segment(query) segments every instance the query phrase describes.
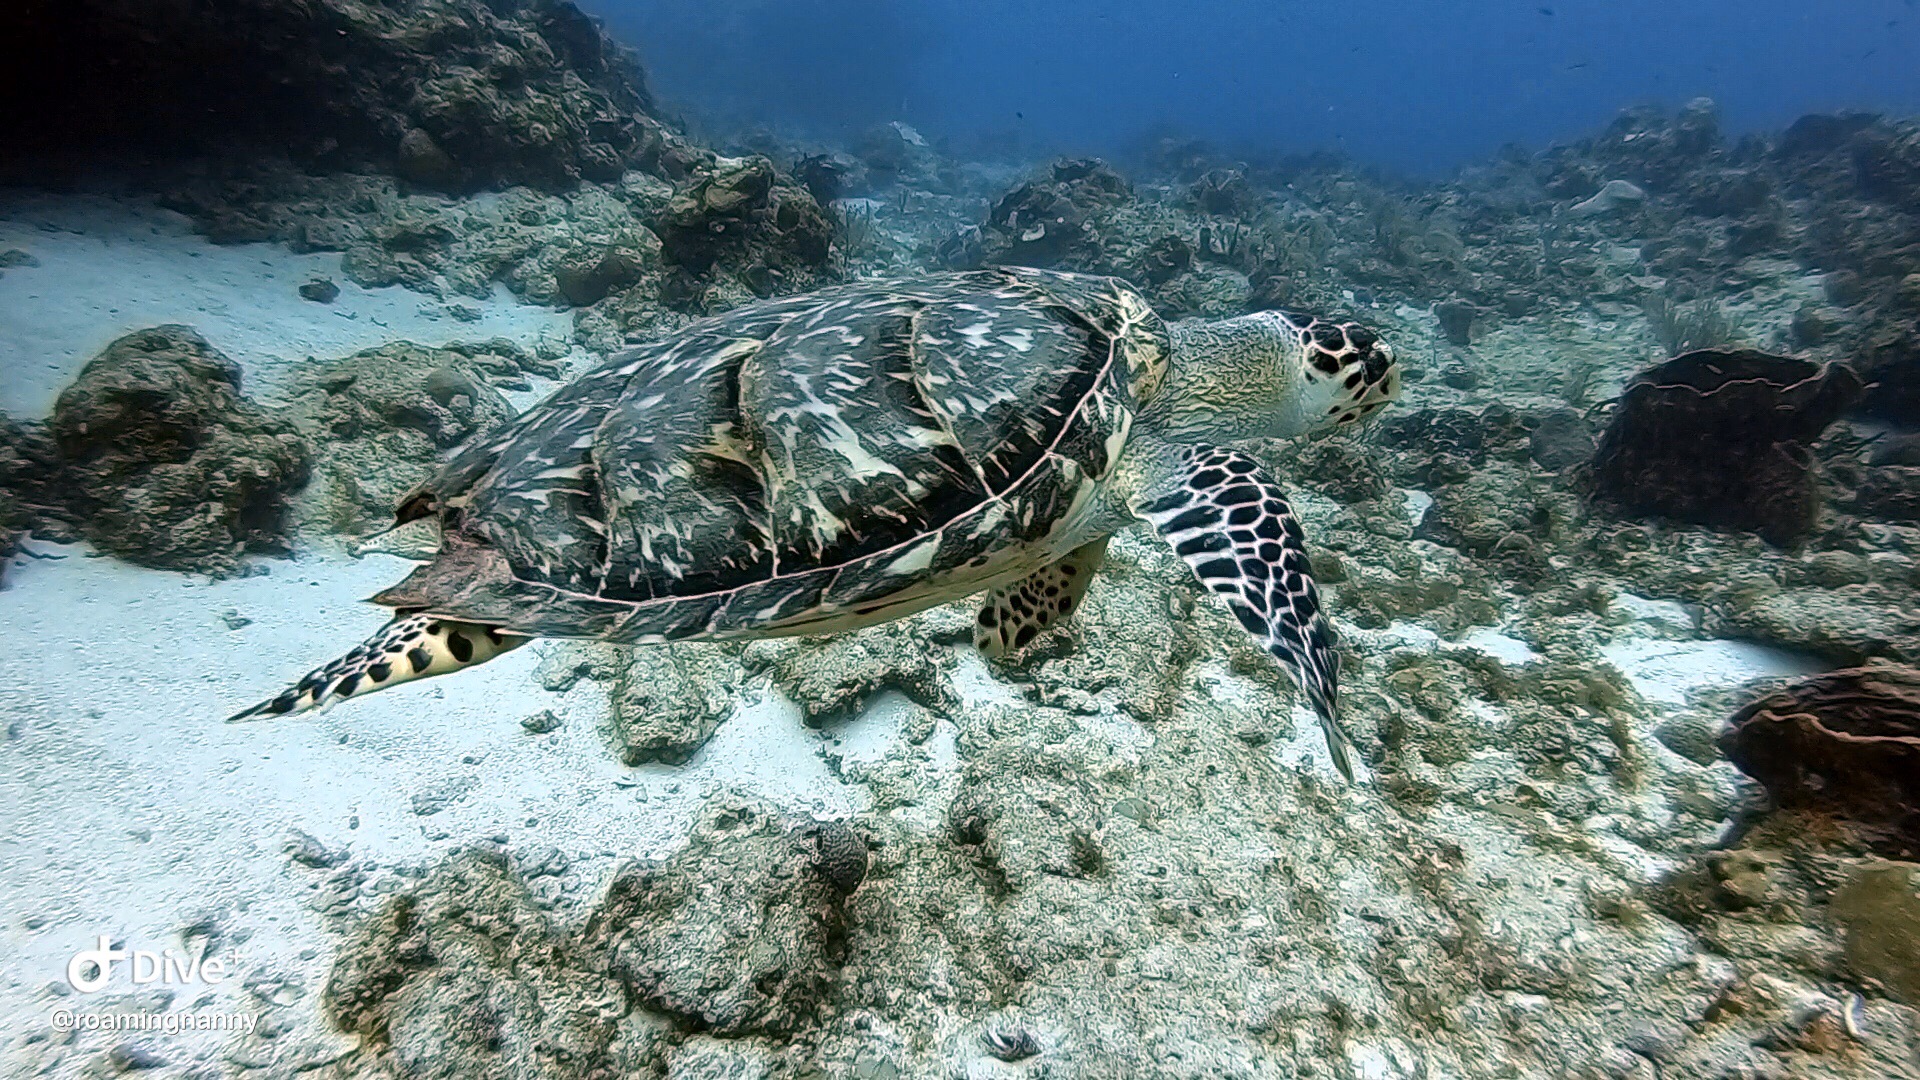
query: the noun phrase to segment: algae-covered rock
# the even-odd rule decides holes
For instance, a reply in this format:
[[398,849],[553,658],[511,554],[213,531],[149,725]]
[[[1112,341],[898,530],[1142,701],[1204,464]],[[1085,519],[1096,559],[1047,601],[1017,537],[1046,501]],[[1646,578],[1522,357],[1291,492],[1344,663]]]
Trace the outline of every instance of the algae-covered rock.
[[723,796],[709,804],[685,848],[662,865],[625,872],[612,882],[587,939],[590,947],[606,949],[610,968],[647,1003],[717,1035],[789,1032],[813,1018],[831,984],[841,935],[840,893],[816,867],[817,848],[810,835],[763,802]]
[[1444,407],[1391,411],[1382,417],[1375,443],[1391,449],[1391,453],[1382,455],[1381,465],[1407,484],[1423,489],[1464,480],[1473,467],[1491,458],[1517,458],[1523,455],[1528,432],[1524,417],[1511,408],[1497,403],[1477,409]]
[[1270,459],[1291,481],[1310,487],[1343,503],[1356,503],[1386,497],[1392,486],[1375,449],[1355,439],[1337,435],[1290,448]]
[[812,196],[762,157],[722,159],[674,196],[652,223],[660,237],[662,259],[690,279],[670,288],[669,297],[697,310],[707,302],[700,282],[720,269],[760,297],[792,291],[812,282],[812,275],[828,262],[833,232],[832,223]]
[[329,531],[353,535],[389,526],[400,496],[431,474],[448,451],[510,420],[516,413],[500,389],[530,389],[529,374],[557,378],[562,369],[504,340],[430,348],[403,341],[377,347],[312,369],[290,390],[292,420],[319,451],[315,482],[301,504],[303,520]]
[[791,1074],[783,1069],[781,1055],[764,1044],[741,1039],[694,1036],[672,1047],[666,1058],[665,1080],[769,1080]]
[[884,690],[895,690],[929,708],[944,709],[955,701],[948,679],[953,662],[953,650],[928,637],[929,618],[923,618],[825,637],[754,642],[742,654],[748,671],[771,674],[775,685],[799,705],[807,724],[816,726],[830,718],[846,716],[868,698]]
[[1414,538],[1454,548],[1473,557],[1499,563],[1503,576],[1516,587],[1533,588],[1558,580],[1548,560],[1553,547],[1570,539],[1583,515],[1576,496],[1542,481],[1531,468],[1496,460],[1472,472],[1465,480],[1432,489],[1433,502],[1413,531]]
[[[597,302],[611,293],[660,278],[660,239],[647,228],[623,194],[595,185],[583,185],[563,196],[516,187],[480,203],[458,203],[434,197],[402,194],[389,182],[336,180],[281,183],[294,194],[306,187],[344,189],[345,199],[288,199],[290,205],[267,204],[269,212],[284,220],[269,228],[270,237],[291,232],[311,247],[344,248],[343,271],[366,288],[398,284],[436,295],[449,291],[485,301],[499,281],[531,303],[584,306]],[[179,200],[190,213],[204,200],[220,206],[222,193]]]
[[627,656],[611,686],[612,726],[620,757],[627,766],[655,762],[682,765],[700,749],[735,708],[735,696],[744,674],[736,646],[702,643],[684,643],[667,646],[617,650]]
[[392,898],[352,932],[322,995],[322,1007],[333,1026],[363,1038],[362,1051],[407,1077],[568,1080],[607,1073],[622,1054],[618,1046],[630,1008],[625,990],[593,961],[577,962],[568,949],[568,935],[544,916],[500,853],[479,849],[458,854],[437,868],[415,889]]
[[246,552],[283,552],[288,545],[289,499],[308,479],[310,452],[293,427],[240,394],[240,367],[185,326],[164,326],[125,335],[88,363],[57,401],[49,429],[59,452],[60,513],[100,549],[141,564],[167,569],[231,572]]
[[1920,864],[1874,860],[1854,866],[1830,903],[1831,917],[1845,930],[1845,956],[1855,975],[1879,981],[1894,996],[1909,1005],[1920,1006]]
[[1726,626],[1744,637],[1827,658],[1837,663],[1855,665],[1877,657],[1920,662],[1920,613],[1903,595],[1905,588],[1860,584],[1836,588],[1760,588],[1732,593],[1718,608]]
[[1094,878],[1107,870],[1108,857],[1102,848],[1103,814],[1092,778],[1081,770],[1087,748],[1069,735],[1074,725],[1071,715],[1055,710],[1040,710],[1007,728],[1052,736],[998,741],[974,759],[947,812],[951,841],[962,849],[993,891],[1018,891],[1031,887],[1046,876]]

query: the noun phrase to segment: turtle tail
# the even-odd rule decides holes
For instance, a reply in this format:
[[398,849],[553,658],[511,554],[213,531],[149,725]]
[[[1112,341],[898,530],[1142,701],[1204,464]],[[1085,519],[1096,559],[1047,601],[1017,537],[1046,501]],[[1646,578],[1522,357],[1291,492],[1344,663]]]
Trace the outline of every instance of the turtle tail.
[[298,713],[332,704],[336,700],[362,695],[413,680],[435,676],[477,665],[529,641],[528,637],[507,634],[492,626],[451,620],[420,613],[402,613],[357,648],[315,670],[278,695],[227,718],[229,723]]

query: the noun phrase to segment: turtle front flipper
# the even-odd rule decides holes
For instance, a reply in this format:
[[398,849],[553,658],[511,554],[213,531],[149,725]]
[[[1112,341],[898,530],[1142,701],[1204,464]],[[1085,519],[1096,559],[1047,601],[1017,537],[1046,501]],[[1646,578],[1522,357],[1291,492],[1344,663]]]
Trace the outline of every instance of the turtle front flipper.
[[1133,507],[1191,567],[1203,586],[1224,602],[1250,634],[1278,659],[1307,696],[1322,725],[1334,765],[1349,782],[1353,777],[1348,738],[1338,721],[1338,656],[1331,627],[1323,616],[1299,526],[1279,486],[1265,476],[1256,461],[1241,453],[1209,447],[1184,447],[1168,458],[1165,472],[1144,486]]
[[362,695],[402,683],[455,671],[480,664],[531,639],[504,633],[494,627],[416,614],[400,615],[361,645],[312,672],[280,694],[229,717],[228,723],[293,714],[332,704],[335,700]]
[[997,658],[1026,646],[1040,633],[1063,622],[1081,605],[1092,578],[1104,561],[1108,539],[1103,537],[1073,550],[1065,556],[1014,583],[990,591],[980,611],[974,629],[974,644],[987,656]]

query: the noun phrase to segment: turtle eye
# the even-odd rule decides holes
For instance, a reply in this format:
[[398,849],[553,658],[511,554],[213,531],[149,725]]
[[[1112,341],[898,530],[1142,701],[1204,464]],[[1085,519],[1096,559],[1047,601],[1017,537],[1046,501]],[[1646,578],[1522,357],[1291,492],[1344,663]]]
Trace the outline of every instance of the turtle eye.
[[1365,348],[1363,362],[1367,380],[1370,384],[1379,383],[1386,379],[1393,367],[1392,351],[1383,345]]

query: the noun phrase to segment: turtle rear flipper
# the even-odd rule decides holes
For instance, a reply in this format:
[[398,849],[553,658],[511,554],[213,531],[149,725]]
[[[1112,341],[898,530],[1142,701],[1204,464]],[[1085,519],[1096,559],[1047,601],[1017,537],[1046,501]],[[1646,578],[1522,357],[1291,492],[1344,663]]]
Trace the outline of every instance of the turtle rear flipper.
[[1071,551],[1066,556],[1009,585],[992,590],[979,612],[974,629],[974,644],[988,657],[998,658],[1026,647],[1039,634],[1065,621],[1082,602],[1092,578],[1104,562],[1108,538],[1104,537]]
[[1147,488],[1136,508],[1195,573],[1204,587],[1227,605],[1245,629],[1276,657],[1308,698],[1324,730],[1332,762],[1346,780],[1353,780],[1348,738],[1338,720],[1338,658],[1331,626],[1321,612],[1301,530],[1281,490],[1250,457],[1238,452],[1199,446],[1180,448],[1165,474]]
[[315,670],[282,693],[227,718],[229,723],[298,713],[329,705],[337,700],[477,665],[530,640],[526,637],[502,633],[498,628],[416,613],[400,615],[357,648]]

